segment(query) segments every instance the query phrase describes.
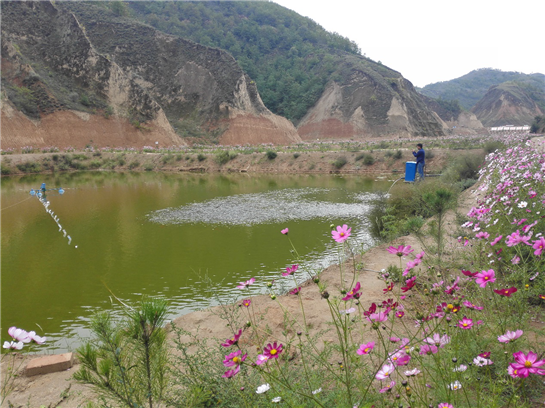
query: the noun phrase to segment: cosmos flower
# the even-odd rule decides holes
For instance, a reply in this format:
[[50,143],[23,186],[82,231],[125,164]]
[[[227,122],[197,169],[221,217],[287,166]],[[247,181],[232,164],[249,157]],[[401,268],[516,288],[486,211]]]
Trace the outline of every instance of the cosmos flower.
[[495,277],[495,273],[493,269],[491,269],[487,271],[484,270],[479,273],[475,275],[475,281],[480,287],[484,288],[489,283],[495,282],[496,278]]
[[224,378],[231,378],[235,376],[239,373],[240,369],[240,365],[236,365],[235,369],[231,370],[227,370],[222,376]]
[[331,231],[333,239],[337,242],[341,243],[345,241],[350,237],[351,233],[351,228],[349,228],[346,224],[341,227],[342,226],[337,226],[336,230]]
[[252,278],[244,282],[240,282],[238,286],[236,287],[239,289],[244,289],[253,284],[257,280],[254,278]]
[[413,368],[415,369],[405,371],[404,374],[407,376],[415,376],[422,372],[417,368]]
[[270,401],[274,403],[279,403],[281,401],[281,397],[279,396],[274,398]]
[[513,287],[509,288],[496,290],[494,290],[494,292],[502,296],[511,297],[512,294],[516,292],[517,292],[517,288]]
[[450,343],[450,336],[449,336],[445,334],[442,336],[438,333],[434,333],[433,337],[428,337],[423,341],[426,343],[437,346],[437,347],[442,348],[449,343]]
[[383,380],[390,377],[390,375],[394,372],[395,368],[394,364],[389,363],[388,364],[384,364],[382,368],[378,371],[375,377],[375,378],[379,380]]
[[5,341],[3,345],[3,348],[6,349],[13,349],[20,350],[23,348],[24,344],[22,341],[14,342],[16,341],[9,341],[11,342]]
[[535,249],[534,254],[535,255],[540,257],[545,248],[545,239],[544,237],[540,237],[539,240],[533,241],[533,249]]
[[289,229],[287,228],[283,229],[281,231],[282,234],[287,235],[288,235]]
[[301,287],[298,287],[293,289],[288,293],[291,294],[296,295],[300,293],[301,289]]
[[413,248],[412,250],[410,245],[406,246],[400,244],[397,248],[392,246],[390,246],[387,250],[389,253],[394,254],[400,257],[409,255],[411,252],[415,252]]
[[393,381],[385,387],[379,390],[379,393],[384,393],[392,390],[392,388],[397,384],[395,383],[397,382]]
[[256,358],[256,365],[260,365],[267,362],[269,359],[270,358],[262,354],[259,354]]
[[462,329],[467,330],[472,328],[473,324],[473,320],[464,316],[464,318],[458,322],[457,326]]
[[298,269],[298,265],[292,265],[291,267],[287,267],[285,273],[282,273],[282,276],[289,276],[294,274]]
[[256,392],[256,393],[261,394],[266,392],[270,389],[270,385],[268,383],[260,385],[257,389]]
[[223,343],[221,345],[224,347],[229,347],[237,343],[240,338],[242,333],[242,329],[239,329],[238,333],[235,334],[232,338],[228,339]]
[[8,329],[8,334],[15,340],[19,342],[28,343],[32,340],[28,332],[22,329],[13,326]]
[[274,358],[278,358],[281,353],[282,353],[283,349],[283,345],[276,342],[272,343],[270,343],[266,346],[265,346],[263,354],[269,358],[269,359]]
[[342,298],[343,301],[347,301],[354,298],[357,299],[361,296],[361,293],[359,293],[361,286],[360,282],[357,282],[355,286],[352,290],[348,292],[344,298]]
[[454,390],[458,390],[462,388],[462,384],[457,380],[455,382],[450,384],[448,387],[449,389]]
[[242,355],[242,351],[240,350],[236,350],[238,351],[233,352],[226,356],[225,357],[223,363],[225,367],[231,367],[242,364],[247,357],[247,354]]
[[368,342],[370,343],[363,344],[362,343],[357,351],[357,354],[362,355],[366,355],[370,353],[373,349],[375,345],[375,342]]
[[454,408],[453,405],[452,405],[448,403],[440,403],[438,406],[438,408]]
[[515,359],[515,363],[511,363],[510,365],[513,369],[518,370],[518,377],[527,377],[529,373],[537,374],[541,375],[545,375],[545,370],[541,369],[540,367],[545,364],[545,360],[537,360],[538,355],[530,350],[527,355],[520,351],[512,354]]
[[247,308],[251,305],[251,299],[246,299],[242,301],[241,305]]

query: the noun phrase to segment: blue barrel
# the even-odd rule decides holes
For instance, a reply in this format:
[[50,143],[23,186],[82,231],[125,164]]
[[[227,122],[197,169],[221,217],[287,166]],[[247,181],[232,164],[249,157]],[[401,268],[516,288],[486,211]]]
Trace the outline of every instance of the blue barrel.
[[412,161],[408,161],[407,163],[406,161],[405,176],[405,182],[413,182],[415,181],[416,173],[416,162]]

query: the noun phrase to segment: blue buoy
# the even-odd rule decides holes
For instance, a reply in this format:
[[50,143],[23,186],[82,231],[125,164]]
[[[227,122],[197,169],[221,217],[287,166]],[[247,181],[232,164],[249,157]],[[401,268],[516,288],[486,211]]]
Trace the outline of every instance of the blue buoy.
[[31,189],[30,191],[30,195],[33,196],[37,193],[33,190],[35,189]]
[[60,195],[64,194],[64,190],[61,188],[59,188],[58,192],[60,193],[58,194],[62,194]]

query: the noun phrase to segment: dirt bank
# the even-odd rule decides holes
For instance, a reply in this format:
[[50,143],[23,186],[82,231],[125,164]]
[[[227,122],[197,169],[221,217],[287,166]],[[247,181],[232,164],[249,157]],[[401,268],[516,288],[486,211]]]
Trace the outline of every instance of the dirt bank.
[[[245,172],[290,174],[307,173],[362,174],[399,173],[401,177],[405,171],[405,162],[414,160],[411,149],[397,149],[399,150],[349,151],[329,151],[325,152],[315,151],[278,152],[276,157],[270,160],[265,153],[238,154],[221,164],[217,153],[198,153],[194,152],[168,153],[106,153],[102,152],[66,153],[42,153],[1,155],[2,175],[58,171],[93,170],[170,171],[177,172]],[[427,152],[426,167],[426,174],[438,174],[455,157],[466,154],[483,155],[483,150],[462,150],[434,149]]]

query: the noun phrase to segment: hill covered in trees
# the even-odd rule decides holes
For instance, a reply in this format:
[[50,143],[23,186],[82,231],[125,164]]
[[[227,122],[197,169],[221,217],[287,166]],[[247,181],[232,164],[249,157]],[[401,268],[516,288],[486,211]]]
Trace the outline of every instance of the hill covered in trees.
[[471,72],[459,78],[427,85],[417,90],[422,94],[432,98],[450,101],[457,100],[462,107],[467,110],[471,110],[484,95],[489,91],[490,87],[499,85],[505,82],[513,82],[528,95],[528,97],[535,101],[541,109],[545,109],[545,75],[539,73],[533,74],[525,74],[517,72],[505,72],[500,70],[487,68],[471,71]]

